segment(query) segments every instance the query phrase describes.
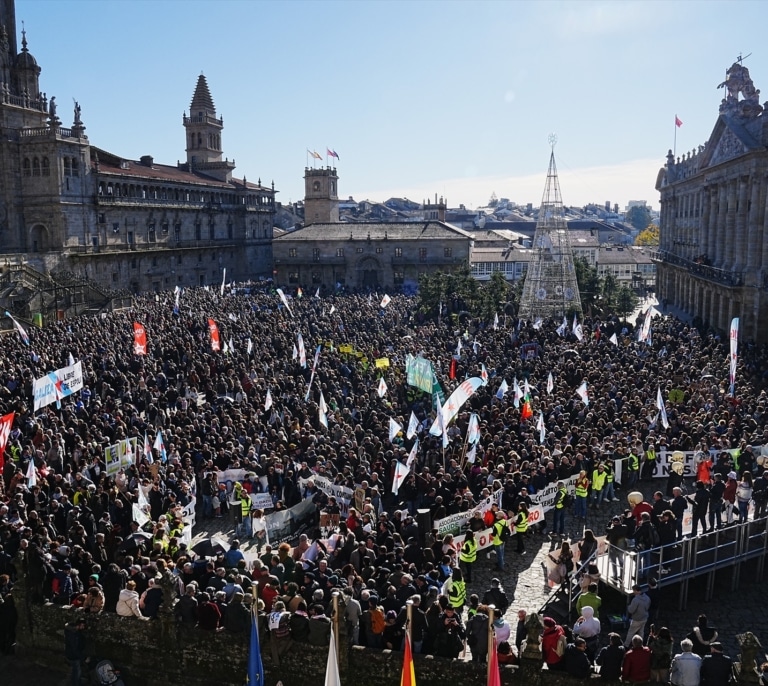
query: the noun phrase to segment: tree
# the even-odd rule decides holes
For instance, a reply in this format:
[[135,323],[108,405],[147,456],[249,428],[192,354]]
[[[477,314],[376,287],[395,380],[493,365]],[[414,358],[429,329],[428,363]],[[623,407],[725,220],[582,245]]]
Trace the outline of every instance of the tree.
[[659,230],[658,225],[651,223],[639,233],[635,240],[635,245],[642,246],[658,246],[660,241]]
[[625,284],[620,286],[616,294],[615,309],[616,313],[623,319],[626,320],[627,316],[635,310],[640,300],[630,286]]
[[502,273],[498,271],[494,271],[491,276],[490,280],[481,288],[479,296],[479,309],[478,316],[484,320],[489,321],[493,319],[495,314],[501,312],[509,299],[510,291],[510,287]]
[[628,210],[626,214],[625,221],[631,224],[637,231],[641,231],[648,227],[651,222],[652,215],[649,208],[644,205],[635,205]]
[[596,268],[592,266],[582,257],[574,258],[574,264],[581,302],[584,311],[596,305],[598,297],[601,293],[601,279]]

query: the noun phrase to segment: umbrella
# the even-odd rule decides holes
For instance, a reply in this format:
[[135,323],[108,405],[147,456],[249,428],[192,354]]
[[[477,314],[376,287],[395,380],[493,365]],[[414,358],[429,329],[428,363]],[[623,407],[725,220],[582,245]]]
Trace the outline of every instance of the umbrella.
[[152,538],[152,535],[143,531],[138,531],[129,535],[123,542],[120,547],[121,552],[133,549],[143,545]]
[[228,543],[213,535],[212,537],[201,540],[192,547],[192,551],[202,557],[216,557],[217,554],[226,552],[228,548]]

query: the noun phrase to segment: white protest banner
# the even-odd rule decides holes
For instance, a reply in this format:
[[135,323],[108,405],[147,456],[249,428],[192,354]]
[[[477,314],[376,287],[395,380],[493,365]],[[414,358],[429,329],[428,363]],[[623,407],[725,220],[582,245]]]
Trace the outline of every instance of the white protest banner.
[[252,508],[263,510],[274,509],[274,504],[271,495],[268,493],[251,493],[250,496],[252,503]]
[[39,379],[33,381],[34,411],[69,396],[83,388],[82,363],[79,361],[74,364],[54,371]]
[[455,534],[464,529],[477,511],[483,515],[491,508],[494,503],[500,506],[503,492],[503,488],[498,490],[483,500],[471,509],[465,512],[457,513],[433,522],[433,528],[437,528],[441,536],[448,533]]

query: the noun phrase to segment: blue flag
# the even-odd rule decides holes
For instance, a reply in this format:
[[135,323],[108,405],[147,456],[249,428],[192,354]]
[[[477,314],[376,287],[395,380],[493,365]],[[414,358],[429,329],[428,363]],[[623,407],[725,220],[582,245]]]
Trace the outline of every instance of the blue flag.
[[264,672],[262,658],[260,648],[256,611],[254,610],[251,615],[252,618],[249,651],[247,681],[248,686],[264,686]]

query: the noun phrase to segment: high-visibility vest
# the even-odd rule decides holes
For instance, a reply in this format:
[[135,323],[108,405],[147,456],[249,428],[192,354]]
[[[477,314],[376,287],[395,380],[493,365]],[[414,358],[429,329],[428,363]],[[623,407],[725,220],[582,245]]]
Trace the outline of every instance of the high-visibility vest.
[[587,498],[589,482],[587,478],[576,480],[575,487],[575,495],[578,497],[582,497]]
[[605,472],[607,476],[607,483],[613,483],[614,481],[614,476],[613,469],[611,465],[606,464],[605,467]]
[[566,506],[565,505],[564,501],[567,494],[567,489],[563,488],[559,490],[560,496],[558,503],[557,501],[556,509],[562,509]]
[[651,448],[645,452],[645,456],[647,461],[654,461],[656,460],[656,456],[655,449]]
[[252,502],[248,493],[243,490],[240,495],[241,512],[244,519],[249,516]]
[[522,511],[517,513],[515,524],[515,531],[519,534],[523,534],[527,532],[528,526],[528,515]]
[[628,463],[628,471],[638,471],[639,467],[639,462],[638,458],[634,453],[630,453]]
[[449,600],[452,607],[457,608],[462,607],[466,600],[466,586],[465,581],[453,580],[449,592]]
[[494,546],[504,545],[504,542],[502,539],[502,532],[507,525],[506,520],[500,519],[495,522],[493,526],[494,535],[493,542]]
[[477,542],[473,539],[465,541],[461,548],[459,556],[461,562],[470,564],[475,562],[477,557]]
[[592,477],[592,484],[593,490],[597,491],[601,491],[603,488],[608,476],[605,471],[601,472],[598,470],[594,470]]

